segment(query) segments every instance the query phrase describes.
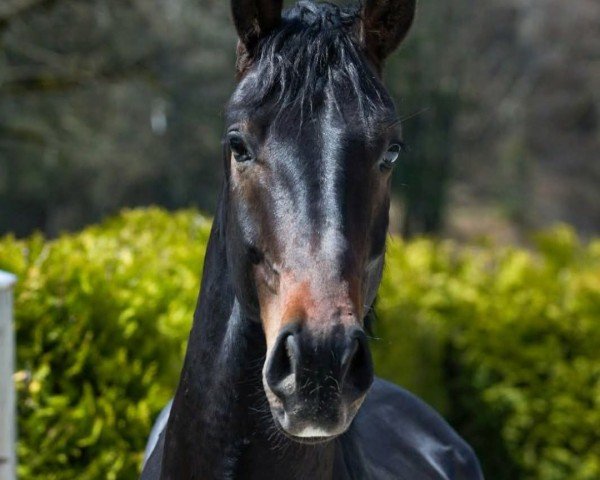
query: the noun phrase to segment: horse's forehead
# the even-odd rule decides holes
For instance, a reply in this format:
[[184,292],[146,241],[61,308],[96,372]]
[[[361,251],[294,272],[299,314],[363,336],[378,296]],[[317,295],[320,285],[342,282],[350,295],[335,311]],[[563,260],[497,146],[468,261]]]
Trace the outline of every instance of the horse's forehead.
[[395,123],[395,109],[383,103],[376,113],[370,112],[368,119],[362,109],[361,102],[354,97],[334,97],[328,95],[311,104],[305,106],[288,108],[277,104],[276,101],[268,101],[261,105],[254,104],[250,101],[233,104],[229,122],[241,125],[259,140],[269,150],[289,147],[290,151],[313,154],[316,148],[324,148],[328,145],[333,144],[360,146],[365,148],[376,147],[395,130],[389,127]]
[[251,69],[239,83],[229,102],[228,117],[230,121],[245,121],[266,127],[273,127],[279,134],[296,131],[301,127],[309,126],[308,132],[331,128],[332,124],[339,126],[346,130],[352,130],[359,134],[363,132],[372,134],[377,132],[382,126],[387,125],[396,120],[396,114],[393,102],[383,85],[376,82],[369,88],[361,89],[341,72],[335,80],[330,76],[324,76],[316,81],[307,79],[307,82],[319,85],[319,88],[306,88],[299,81],[276,82],[276,87],[266,93],[262,85],[262,78],[269,73]]

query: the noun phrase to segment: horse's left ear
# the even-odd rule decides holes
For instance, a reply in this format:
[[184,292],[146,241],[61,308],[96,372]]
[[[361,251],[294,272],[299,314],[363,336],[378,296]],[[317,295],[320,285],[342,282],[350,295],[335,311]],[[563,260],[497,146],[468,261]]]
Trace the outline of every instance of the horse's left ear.
[[400,44],[408,32],[413,21],[415,13],[416,0],[365,0],[362,15],[362,23],[363,39],[366,50],[379,66]]
[[256,48],[260,39],[266,35],[280,24],[283,5],[283,0],[232,0],[231,5],[233,20],[239,37],[238,50],[238,71],[242,73],[255,53]]

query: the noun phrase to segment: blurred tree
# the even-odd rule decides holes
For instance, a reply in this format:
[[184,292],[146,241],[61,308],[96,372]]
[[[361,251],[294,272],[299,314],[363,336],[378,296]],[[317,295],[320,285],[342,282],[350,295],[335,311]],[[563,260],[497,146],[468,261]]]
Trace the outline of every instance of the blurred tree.
[[487,211],[477,207],[479,217],[474,222],[481,222],[481,215],[495,208],[521,228],[535,228],[559,221],[569,222],[588,235],[600,231],[600,125],[598,118],[600,107],[600,65],[597,60],[600,53],[600,3],[595,0],[533,0],[525,2],[520,0],[469,0],[468,13],[458,25],[458,42],[463,50],[461,95],[463,104],[456,126],[454,201],[464,206],[488,206]]
[[394,96],[400,100],[399,105],[400,115],[403,120],[403,135],[408,147],[408,152],[401,167],[396,171],[395,188],[403,201],[404,213],[400,229],[405,236],[436,233],[442,229],[449,182],[451,178],[454,137],[454,126],[460,107],[460,76],[453,73],[461,70],[457,66],[460,60],[456,55],[457,46],[453,41],[465,7],[465,0],[457,0],[450,3],[422,2],[411,35],[399,54],[391,59],[386,72],[387,82]]
[[37,227],[53,235],[61,230],[77,228],[125,205],[159,203],[173,208],[193,204],[210,210],[215,200],[219,175],[221,122],[218,114],[233,84],[234,32],[229,26],[227,2],[184,0],[150,0],[23,1],[0,10],[0,231],[12,230],[22,235]]
[[[233,87],[235,36],[229,17],[229,2],[212,0],[3,0],[0,4],[0,232],[13,231],[21,235],[39,228],[52,236],[62,230],[78,228],[124,206],[157,203],[172,208],[194,205],[209,211],[214,207],[220,171],[221,110]],[[409,153],[397,172],[394,187],[405,215],[393,227],[409,235],[461,230],[496,234],[491,217],[519,228],[537,227],[564,220],[589,233],[600,230],[599,96],[600,4],[597,0],[531,0],[457,0],[452,2],[422,1],[409,39],[388,62],[386,80],[398,103]]]

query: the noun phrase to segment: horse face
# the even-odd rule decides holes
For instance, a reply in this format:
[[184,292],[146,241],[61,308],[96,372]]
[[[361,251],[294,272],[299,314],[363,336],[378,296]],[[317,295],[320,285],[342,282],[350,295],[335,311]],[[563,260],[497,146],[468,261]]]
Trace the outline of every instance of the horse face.
[[[276,425],[291,438],[306,443],[325,441],[342,433],[349,427],[373,380],[373,368],[362,320],[373,302],[381,276],[388,223],[391,170],[401,150],[396,129],[397,122],[392,101],[377,76],[377,66],[360,35],[364,13],[344,11],[331,5],[302,2],[280,19],[268,8],[263,19],[253,23],[255,28],[270,28],[259,41],[247,32],[240,31],[240,80],[227,111],[226,164],[229,203],[228,222],[229,240],[228,255],[236,283],[237,296],[245,310],[262,322],[267,344],[267,355],[263,370],[263,385]],[[234,17],[239,31],[246,19],[239,19],[234,1]],[[259,2],[254,11],[260,12],[266,2]]]

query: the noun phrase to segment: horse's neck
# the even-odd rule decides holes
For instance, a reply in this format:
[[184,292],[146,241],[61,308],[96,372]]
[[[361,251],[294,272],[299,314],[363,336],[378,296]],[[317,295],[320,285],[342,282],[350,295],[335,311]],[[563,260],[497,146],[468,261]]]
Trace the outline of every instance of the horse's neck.
[[216,219],[206,255],[201,292],[188,345],[184,366],[167,427],[162,465],[162,478],[182,480],[197,478],[209,480],[241,477],[246,478],[331,478],[334,445],[320,447],[304,447],[288,440],[276,431],[269,413],[261,379],[261,370],[265,353],[265,340],[260,325],[242,317],[227,271],[224,236],[221,225]]

